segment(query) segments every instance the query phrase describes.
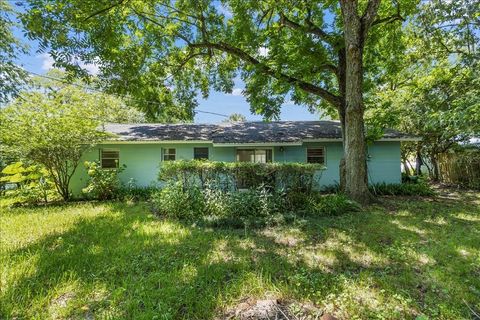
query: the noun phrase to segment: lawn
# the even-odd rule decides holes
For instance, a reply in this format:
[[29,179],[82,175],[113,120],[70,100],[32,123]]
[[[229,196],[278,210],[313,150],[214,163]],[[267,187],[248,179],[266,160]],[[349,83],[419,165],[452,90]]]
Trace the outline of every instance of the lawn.
[[309,303],[342,319],[405,319],[447,319],[472,318],[480,312],[480,193],[455,193],[435,198],[382,198],[381,203],[369,207],[363,212],[351,213],[336,217],[299,218],[290,225],[256,230],[209,229],[173,220],[162,220],[151,214],[147,204],[101,203],[84,203],[32,208],[0,208],[1,260],[0,318],[76,319],[111,318],[150,319],[209,319],[221,316],[245,300],[272,298],[290,302],[290,308]]

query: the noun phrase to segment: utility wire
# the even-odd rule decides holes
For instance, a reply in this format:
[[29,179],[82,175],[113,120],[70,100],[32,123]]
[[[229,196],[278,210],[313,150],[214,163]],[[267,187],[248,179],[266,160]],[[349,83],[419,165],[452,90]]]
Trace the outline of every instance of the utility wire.
[[[162,105],[155,101],[145,100],[141,100],[133,98],[129,96],[122,96],[122,95],[106,93],[98,89],[87,86],[82,84],[70,82],[63,79],[41,74],[35,72],[24,70],[28,73],[32,75],[47,79],[56,81],[70,85],[76,86],[86,90],[89,90],[100,93],[107,94],[123,99],[129,99],[136,102],[143,103],[145,102],[160,106]],[[229,115],[213,112],[195,109],[193,112],[198,113],[210,114],[227,118],[229,118]]]

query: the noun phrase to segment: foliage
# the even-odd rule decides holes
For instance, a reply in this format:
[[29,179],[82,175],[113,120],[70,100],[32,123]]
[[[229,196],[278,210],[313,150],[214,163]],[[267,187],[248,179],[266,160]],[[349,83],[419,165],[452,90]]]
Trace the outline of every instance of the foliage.
[[230,115],[227,120],[223,121],[225,122],[236,123],[241,122],[245,122],[247,120],[245,116],[242,114],[238,113],[234,113]]
[[348,212],[352,212],[359,211],[360,207],[358,204],[351,200],[343,194],[319,195],[317,194],[312,196],[308,200],[307,209],[307,213],[315,215],[337,216]]
[[[51,48],[56,64],[83,76],[89,75],[79,66],[78,61],[96,61],[101,67],[98,77],[111,89],[122,94],[127,93],[140,100],[145,111],[154,114],[164,109],[182,110],[183,121],[193,116],[193,110],[198,104],[196,97],[199,93],[206,98],[211,88],[229,93],[233,90],[235,76],[240,76],[246,85],[244,91],[253,113],[262,114],[267,118],[277,118],[287,97],[297,104],[304,104],[314,111],[320,106],[335,112],[334,99],[343,93],[335,70],[345,68],[338,59],[344,48],[344,25],[340,5],[336,2],[327,1],[291,2],[265,1],[183,2],[155,1],[120,3],[99,7],[98,3],[77,0],[64,7],[60,2],[30,1],[21,17],[29,36],[39,40],[41,49]],[[381,58],[395,64],[395,55],[403,53],[397,46],[396,38],[401,31],[401,20],[414,12],[417,1],[407,0],[398,6],[389,2],[381,2],[376,23],[372,26],[367,51],[366,73],[372,73],[366,78],[373,80],[377,74],[378,52],[390,52]],[[362,3],[358,10],[366,10]]]
[[193,186],[197,186],[203,189],[207,186],[225,191],[234,190],[244,188],[256,188],[262,186],[272,189],[278,189],[281,191],[299,190],[309,192],[317,187],[320,177],[314,176],[324,169],[323,165],[316,164],[294,163],[261,163],[239,162],[224,162],[197,160],[180,160],[163,162],[160,169],[159,179],[163,181],[167,181],[171,180],[180,182],[183,187],[188,189]]
[[191,187],[185,190],[180,182],[173,182],[168,184],[155,194],[153,195],[152,202],[158,215],[169,217],[189,219],[202,216],[205,210],[205,204],[201,190],[197,187]]
[[479,193],[449,191],[454,197],[435,201],[418,198],[404,199],[386,198],[383,203],[368,207],[361,213],[347,213],[340,216],[308,216],[288,225],[244,232],[237,230],[204,228],[172,219],[157,219],[143,203],[132,205],[114,202],[102,203],[70,203],[66,205],[0,210],[2,289],[0,297],[0,318],[40,319],[61,318],[109,318],[152,319],[160,314],[166,319],[205,319],[224,318],[225,310],[236,308],[240,302],[262,300],[267,296],[312,305],[340,319],[413,319],[422,317],[432,319],[469,319],[475,317],[470,309],[479,311],[478,289],[480,285],[478,258],[480,254],[480,222]]
[[55,187],[48,171],[44,168],[38,165],[33,165],[27,166],[21,162],[15,162],[5,167],[1,172],[3,176],[0,178],[0,182],[16,186],[12,189],[8,190],[5,195],[9,197],[15,198],[15,203],[25,203],[34,204],[42,201],[46,203],[51,199],[56,197]]
[[16,56],[26,53],[26,46],[17,39],[11,30],[16,24],[13,20],[14,13],[8,1],[1,1],[0,4],[0,106],[4,103],[8,102],[11,98],[17,95],[22,85],[26,84],[28,81],[28,75],[26,71],[15,63]]
[[208,226],[234,227],[256,227],[281,224],[297,217],[312,215],[337,215],[359,210],[358,205],[343,195],[338,194],[325,196],[318,193],[307,193],[296,191],[292,191],[284,193],[277,192],[264,186],[238,191],[230,191],[226,192],[209,186],[203,189],[196,185],[186,188],[178,181],[169,183],[152,197],[152,203],[157,213],[162,216],[196,221]]
[[81,191],[92,198],[103,200],[114,199],[118,199],[121,191],[121,183],[119,178],[119,174],[127,167],[124,165],[114,169],[103,169],[98,162],[93,162],[85,161],[84,165],[85,165],[89,179],[88,185]]
[[[417,163],[428,165],[430,176],[437,181],[441,176],[438,166],[439,154],[446,152],[480,132],[480,76],[479,72],[480,54],[480,28],[477,19],[478,4],[474,1],[435,1],[420,2],[418,13],[415,18],[408,21],[403,36],[397,40],[405,49],[405,54],[397,60],[397,72],[385,75],[376,89],[372,91],[370,114],[366,114],[369,121],[384,127],[393,126],[402,131],[419,136],[423,140],[413,143],[402,144],[402,158],[407,169],[409,158],[415,157]],[[420,164],[415,173],[420,174]]]
[[39,91],[25,92],[11,104],[0,111],[0,143],[8,148],[10,153],[39,164],[47,169],[60,195],[66,200],[70,198],[69,182],[76,169],[82,154],[93,145],[110,136],[98,130],[101,121],[100,117],[95,116],[99,109],[97,95],[85,92],[74,86],[66,86],[58,90],[43,93]]
[[130,179],[127,183],[122,185],[119,191],[119,198],[127,202],[142,201],[146,201],[151,199],[154,193],[158,191],[159,187],[155,185],[145,186],[137,186],[135,179]]
[[409,196],[434,196],[435,194],[434,190],[426,183],[421,182],[419,183],[413,183],[391,184],[382,183],[378,184],[374,184],[370,186],[372,193],[379,195],[386,195]]

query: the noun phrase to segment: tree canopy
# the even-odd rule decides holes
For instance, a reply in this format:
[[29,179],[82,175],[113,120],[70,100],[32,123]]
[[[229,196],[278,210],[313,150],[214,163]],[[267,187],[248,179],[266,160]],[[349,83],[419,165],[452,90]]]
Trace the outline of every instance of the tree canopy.
[[[96,63],[100,66],[100,77],[110,89],[131,94],[144,101],[144,108],[162,108],[171,103],[184,110],[192,110],[197,104],[197,93],[208,96],[210,88],[230,93],[238,75],[246,84],[245,95],[254,113],[262,114],[268,118],[277,118],[282,104],[286,98],[314,109],[321,107],[331,108],[341,103],[341,90],[338,78],[345,75],[339,74],[343,48],[343,21],[337,1],[220,1],[117,1],[79,1],[59,2],[32,1],[22,18],[30,37],[41,40],[41,48],[50,50],[58,65],[85,75],[77,61]],[[391,58],[397,34],[404,16],[410,14],[417,1],[402,1],[402,5],[388,2],[379,3],[378,14],[371,18],[375,34],[370,38],[365,71],[372,72],[371,79],[377,71],[374,62],[379,60],[377,54],[387,48],[391,52],[383,58]],[[362,1],[358,9],[359,14],[367,9]]]
[[2,152],[6,152],[18,159],[24,159],[44,166],[49,172],[59,193],[65,199],[70,198],[69,182],[77,167],[82,154],[92,146],[110,136],[101,130],[101,124],[108,122],[135,122],[140,119],[137,111],[127,107],[120,99],[101,93],[87,92],[76,85],[67,85],[54,81],[48,81],[48,87],[45,82],[42,90],[38,90],[20,93],[19,97],[6,107],[0,110],[0,142],[2,146]]
[[27,73],[20,67],[14,61],[18,54],[26,53],[26,46],[19,41],[13,34],[12,29],[15,24],[12,18],[13,11],[8,2],[2,1],[0,3],[0,104],[5,103],[18,93],[22,85],[26,83],[28,79]]

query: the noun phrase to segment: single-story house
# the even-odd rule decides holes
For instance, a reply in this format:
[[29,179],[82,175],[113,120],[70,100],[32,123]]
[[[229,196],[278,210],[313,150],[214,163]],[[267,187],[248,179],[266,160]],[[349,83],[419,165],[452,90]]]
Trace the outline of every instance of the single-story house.
[[[85,154],[72,180],[72,190],[75,195],[80,194],[82,188],[87,184],[88,178],[82,162],[98,160],[103,168],[113,168],[119,165],[127,165],[120,177],[124,183],[133,179],[138,186],[147,186],[158,182],[158,173],[162,162],[171,160],[206,159],[216,161],[287,162],[322,163],[327,168],[319,175],[321,187],[339,183],[339,164],[342,154],[341,124],[336,121],[279,121],[277,122],[247,122],[216,124],[108,124],[104,126],[105,131],[114,134],[115,138],[97,145]],[[368,146],[368,162],[369,182],[374,183],[401,183],[400,142],[416,139],[394,130],[386,130],[382,138]]]

